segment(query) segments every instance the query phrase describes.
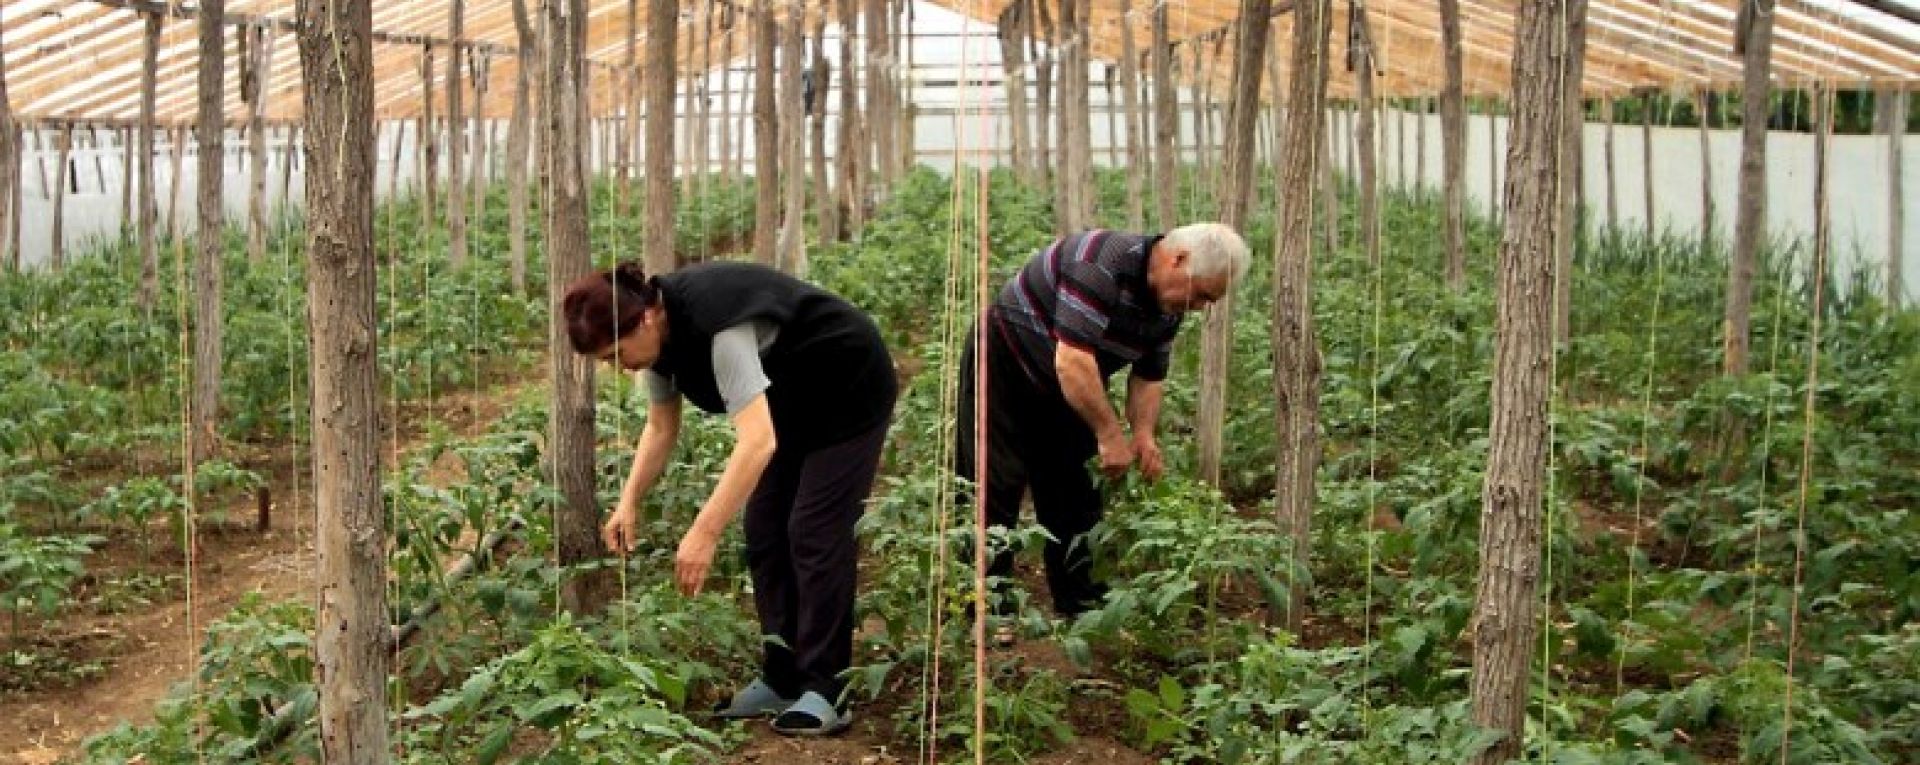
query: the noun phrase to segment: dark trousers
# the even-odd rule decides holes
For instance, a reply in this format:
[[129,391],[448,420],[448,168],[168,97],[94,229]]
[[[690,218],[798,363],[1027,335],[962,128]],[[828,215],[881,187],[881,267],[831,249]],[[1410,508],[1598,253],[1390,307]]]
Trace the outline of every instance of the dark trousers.
[[888,428],[885,424],[840,443],[806,451],[779,447],[746,505],[743,525],[747,558],[763,635],[778,636],[783,645],[767,640],[762,668],[763,680],[784,698],[796,698],[809,689],[837,703],[844,684],[839,676],[851,666],[858,553],[854,529],[874,482]]
[[[1037,521],[1054,538],[1045,545],[1043,559],[1055,610],[1068,617],[1098,605],[1106,588],[1094,580],[1086,535],[1103,517],[1102,501],[1086,465],[1097,452],[1097,442],[1090,428],[1065,400],[1057,385],[1036,383],[1012,347],[1011,329],[992,317],[987,319],[987,473],[984,492],[988,524],[1010,530],[1017,525],[1023,492],[1031,491]],[[960,418],[956,431],[956,471],[968,481],[976,480],[975,428],[975,334],[970,334],[961,365]],[[1012,576],[1015,550],[1003,548],[991,557],[988,574],[1003,578]],[[1051,381],[1051,370],[1040,371]]]

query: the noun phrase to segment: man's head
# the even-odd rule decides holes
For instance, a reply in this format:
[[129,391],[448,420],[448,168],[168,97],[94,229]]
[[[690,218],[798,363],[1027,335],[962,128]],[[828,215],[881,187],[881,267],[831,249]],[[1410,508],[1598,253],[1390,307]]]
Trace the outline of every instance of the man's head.
[[1175,229],[1164,236],[1149,255],[1147,279],[1162,309],[1170,313],[1201,310],[1227,295],[1232,286],[1244,276],[1250,264],[1250,252],[1239,234],[1226,225],[1208,222],[1192,224]]

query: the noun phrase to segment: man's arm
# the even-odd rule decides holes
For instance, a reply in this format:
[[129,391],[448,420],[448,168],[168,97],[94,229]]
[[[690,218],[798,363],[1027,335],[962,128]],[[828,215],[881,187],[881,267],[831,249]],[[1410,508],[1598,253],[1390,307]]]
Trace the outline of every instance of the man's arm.
[[1122,476],[1133,461],[1132,447],[1126,442],[1125,431],[1106,394],[1094,356],[1088,351],[1063,342],[1056,344],[1055,363],[1057,375],[1067,402],[1091,428],[1098,441],[1102,470],[1112,478]]
[[1157,480],[1164,471],[1163,458],[1156,439],[1156,431],[1164,390],[1164,382],[1160,380],[1151,380],[1134,373],[1129,377],[1128,386],[1127,414],[1133,435],[1133,445],[1140,463],[1142,474],[1150,480]]

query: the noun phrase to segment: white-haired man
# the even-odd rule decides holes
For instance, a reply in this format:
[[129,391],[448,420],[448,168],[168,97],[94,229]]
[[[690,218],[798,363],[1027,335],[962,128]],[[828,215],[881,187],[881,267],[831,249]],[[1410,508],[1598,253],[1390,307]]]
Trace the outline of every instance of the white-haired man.
[[[1095,230],[1064,237],[1034,255],[1002,291],[984,318],[987,388],[986,511],[989,524],[1011,529],[1017,522],[1022,492],[1031,490],[1036,518],[1051,536],[1043,556],[1055,611],[1069,617],[1099,605],[1106,588],[1094,579],[1086,535],[1104,515],[1101,500],[1085,464],[1097,454],[1103,473],[1117,479],[1137,464],[1145,478],[1158,480],[1164,468],[1155,432],[1174,339],[1187,312],[1196,312],[1222,298],[1247,270],[1250,258],[1245,241],[1232,229],[1219,223],[1197,223],[1155,236]],[[956,468],[968,480],[976,478],[973,403],[978,331],[970,335],[963,360]],[[1130,367],[1124,422],[1107,397],[1106,380],[1122,367]],[[989,573],[1006,581],[1013,569],[1013,550],[1003,550],[994,556]],[[1010,599],[1001,597],[996,612],[1009,613]]]

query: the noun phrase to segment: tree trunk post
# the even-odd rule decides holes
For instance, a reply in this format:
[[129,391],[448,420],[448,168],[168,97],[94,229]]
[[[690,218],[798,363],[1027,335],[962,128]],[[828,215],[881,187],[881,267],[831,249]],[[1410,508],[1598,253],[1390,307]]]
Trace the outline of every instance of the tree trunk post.
[[822,243],[838,241],[840,234],[840,217],[831,193],[826,150],[826,115],[831,87],[831,68],[826,54],[825,39],[826,14],[823,10],[813,21],[812,36],[814,40],[812,67],[813,88],[812,97],[806,105],[811,125],[810,136],[810,163],[814,205]]
[[143,56],[138,134],[138,156],[134,167],[140,187],[137,197],[137,232],[141,262],[141,279],[137,302],[143,314],[150,314],[158,295],[158,255],[155,240],[155,221],[153,178],[153,153],[157,91],[157,65],[163,19],[160,13],[145,14]]
[[[1027,7],[1034,10],[1037,23],[1028,25],[1033,36],[1030,42],[1036,51],[1036,115],[1034,151],[1033,157],[1035,165],[1034,182],[1049,185],[1058,170],[1055,162],[1054,149],[1058,142],[1053,123],[1054,93],[1058,88],[1054,78],[1054,58],[1058,45],[1049,0],[1027,0]],[[1056,234],[1060,231],[1059,219],[1056,213]]]
[[1620,229],[1617,176],[1616,172],[1617,156],[1615,139],[1616,113],[1617,104],[1611,96],[1602,99],[1605,122],[1605,159],[1607,222],[1610,237],[1618,236]]
[[486,116],[486,97],[490,90],[491,53],[470,48],[468,57],[469,77],[472,83],[474,99],[471,116],[473,147],[467,181],[471,189],[471,217],[476,227],[485,230],[484,213],[488,182],[489,155],[491,134]]
[[1752,286],[1758,251],[1766,235],[1768,195],[1767,166],[1767,135],[1771,104],[1771,56],[1775,0],[1743,0],[1735,29],[1736,46],[1743,57],[1743,127],[1734,244],[1730,259],[1723,329],[1723,374],[1730,376],[1742,376],[1748,372]]
[[1561,209],[1557,222],[1559,229],[1555,238],[1556,256],[1553,326],[1555,343],[1563,347],[1571,338],[1571,293],[1574,250],[1578,240],[1580,215],[1579,204],[1584,162],[1584,115],[1581,105],[1582,82],[1584,77],[1585,33],[1589,0],[1566,0],[1568,32],[1565,75],[1563,82],[1562,134],[1559,143],[1560,153],[1558,203]]
[[892,187],[897,163],[895,141],[897,132],[891,120],[894,116],[892,70],[895,65],[889,38],[890,19],[887,0],[867,0],[866,38],[868,43],[869,76],[868,91],[871,119],[867,122],[872,128],[873,155],[872,164],[876,171],[878,185],[883,191]]
[[1645,217],[1644,226],[1644,236],[1648,246],[1653,246],[1658,232],[1655,183],[1653,176],[1654,158],[1653,146],[1654,136],[1652,129],[1654,102],[1651,91],[1642,94],[1642,173]]
[[433,79],[434,49],[431,43],[424,43],[422,47],[421,71],[422,111],[418,130],[420,158],[420,182],[423,195],[419,201],[420,225],[423,232],[430,232],[433,226],[438,202],[437,194],[438,148],[437,127],[434,122],[434,84]]
[[4,40],[4,30],[0,30],[0,262],[9,270],[17,272],[22,268],[20,252],[12,233],[20,226],[16,205],[20,192],[21,160],[20,133],[11,109],[7,85],[7,69]]
[[447,205],[449,240],[449,265],[455,269],[465,268],[468,255],[466,219],[465,156],[467,136],[466,113],[463,107],[464,87],[462,75],[462,60],[471,49],[463,45],[465,0],[451,0],[448,24],[449,45],[446,68],[448,160]]
[[1300,580],[1309,559],[1315,473],[1319,461],[1318,422],[1321,360],[1313,316],[1311,227],[1315,194],[1313,188],[1326,148],[1326,98],[1332,0],[1302,0],[1295,5],[1287,139],[1278,169],[1282,191],[1277,223],[1278,238],[1275,250],[1275,291],[1272,312],[1276,435],[1276,518],[1289,540],[1286,559],[1288,594],[1276,621],[1297,635],[1305,612],[1307,589]]
[[[719,153],[721,178],[730,183],[738,177],[738,167],[734,164],[733,99],[731,87],[731,72],[734,64],[733,45],[733,32],[735,25],[735,6],[728,4],[720,7],[723,13],[720,24],[721,48],[719,73],[720,85]],[[850,39],[852,29],[843,25],[841,33],[843,39]],[[843,77],[846,71],[844,59],[842,63]]]
[[528,13],[525,0],[512,0],[512,11],[521,54],[515,63],[516,83],[508,134],[505,168],[509,193],[510,280],[516,295],[525,295],[527,288],[527,219],[529,210],[528,179],[532,133],[533,89],[536,76],[542,66],[541,43]]
[[378,352],[373,211],[373,127],[374,99],[371,2],[317,0],[300,4],[299,42],[304,88],[305,122],[314,147],[308,180],[309,338],[312,357],[312,451],[318,525],[316,531],[318,598],[314,646],[319,690],[320,761],[364,765],[388,761],[387,686],[389,659],[384,639],[389,627],[386,606],[385,516],[380,483]]
[[[1145,227],[1145,176],[1149,162],[1145,141],[1146,131],[1144,127],[1145,118],[1140,97],[1139,57],[1136,48],[1132,15],[1131,0],[1120,0],[1122,58],[1119,71],[1122,106],[1125,116],[1125,157],[1127,200],[1127,226],[1137,232]],[[1024,87],[1020,97],[1024,98]]]
[[1466,199],[1465,176],[1467,129],[1465,107],[1460,0],[1440,0],[1445,81],[1440,101],[1445,218],[1446,284],[1450,290],[1457,293],[1464,290],[1466,283],[1466,242],[1465,229]]
[[1154,120],[1155,144],[1153,167],[1157,225],[1163,231],[1176,227],[1175,202],[1178,192],[1176,146],[1177,119],[1174,84],[1172,80],[1172,57],[1167,8],[1164,2],[1153,2],[1152,7],[1151,57],[1155,116]]
[[1376,62],[1371,40],[1371,23],[1364,3],[1355,3],[1349,6],[1347,68],[1353,74],[1357,87],[1357,125],[1350,139],[1357,147],[1357,154],[1360,164],[1358,179],[1359,236],[1371,267],[1376,270],[1381,266],[1379,211],[1379,190],[1382,178],[1376,159],[1376,132],[1379,128],[1373,83],[1376,76]]
[[[224,280],[224,227],[223,184],[225,127],[223,97],[225,77],[225,30],[223,22],[225,0],[203,0],[197,22],[199,46],[198,73],[196,188],[197,243],[194,273],[196,320],[189,442],[190,459],[196,465],[216,455],[218,446],[217,431],[219,393],[222,381]],[[311,101],[314,94],[310,92],[304,98]]]
[[845,216],[846,234],[855,234],[863,228],[865,218],[859,182],[861,167],[861,108],[858,95],[860,79],[853,40],[857,25],[857,5],[850,1],[836,4],[840,29],[841,87],[836,157],[835,200]]
[[72,128],[70,123],[61,127],[57,137],[58,161],[55,176],[56,187],[53,200],[51,246],[51,269],[56,272],[63,269],[65,261],[64,205],[71,174],[70,153],[72,141]]
[[1713,190],[1712,154],[1708,116],[1711,94],[1704,86],[1696,88],[1695,98],[1702,177],[1702,191],[1703,219],[1701,233],[1702,252],[1711,252],[1717,236],[1717,210]]
[[248,249],[249,261],[257,264],[265,259],[267,219],[266,186],[268,148],[265,118],[266,100],[270,97],[266,85],[271,79],[272,32],[264,26],[251,26],[240,30],[244,44],[240,89],[242,100],[248,107],[249,192],[248,201]]
[[182,185],[181,178],[183,174],[184,158],[186,150],[187,128],[183,125],[178,125],[170,132],[171,154],[171,171],[169,181],[169,202],[165,228],[165,238],[171,241],[178,237],[177,223]]
[[[548,56],[546,143],[550,156],[549,198],[546,207],[550,311],[550,356],[553,396],[550,418],[551,466],[561,498],[555,529],[558,564],[564,568],[599,558],[599,514],[594,489],[594,374],[591,358],[572,352],[560,314],[562,300],[570,283],[591,272],[585,155],[589,148],[585,49],[587,17],[586,0],[556,0],[547,4]],[[563,606],[574,613],[599,613],[611,597],[610,571],[603,570],[587,575],[570,576],[562,588]],[[649,143],[649,164],[660,147]],[[671,50],[671,39],[652,41]],[[678,15],[670,12],[664,18],[670,25]],[[653,70],[650,77],[672,72]],[[654,114],[671,114],[670,106]]]
[[[776,111],[775,71],[778,65],[776,58],[776,25],[771,0],[754,0],[753,39],[756,62],[753,87],[754,151],[756,203],[756,223],[754,231],[754,258],[763,265],[776,266],[778,262],[779,191],[778,178],[779,128]],[[869,14],[868,25],[878,22],[877,14]],[[862,161],[870,161],[870,155],[863,154]],[[878,81],[870,79],[870,88]],[[870,89],[869,98],[876,98]],[[869,71],[870,77],[878,77]]]
[[1562,215],[1560,165],[1566,155],[1555,144],[1564,137],[1574,34],[1568,1],[1520,4],[1515,28],[1510,174],[1505,203],[1508,212],[1497,271],[1497,331],[1488,465],[1484,481],[1479,548],[1482,552],[1471,631],[1474,653],[1471,695],[1475,724],[1505,734],[1502,739],[1470,761],[1475,765],[1503,763],[1523,752],[1525,711],[1538,625],[1542,524],[1547,451],[1547,423],[1551,393],[1550,360],[1553,350],[1551,285],[1555,277],[1555,237],[1564,230],[1555,220]]
[[648,23],[646,110],[648,117],[646,128],[646,156],[647,210],[645,264],[650,274],[663,274],[673,270],[677,262],[674,222],[674,138],[676,109],[678,0],[649,0]]
[[1888,250],[1886,299],[1889,307],[1898,311],[1904,304],[1903,246],[1905,209],[1903,173],[1904,169],[1903,144],[1906,134],[1908,118],[1908,90],[1902,85],[1882,92],[1891,101],[1887,111],[1888,117],[1884,131],[1887,135],[1889,178],[1888,201]]
[[1002,55],[1003,80],[1008,108],[1010,167],[1025,182],[1032,183],[1032,175],[1026,89],[1024,48],[1027,34],[1024,27],[1028,11],[1023,1],[1015,0],[1002,11],[996,29]]
[[806,270],[803,223],[805,216],[805,151],[807,124],[803,109],[804,70],[806,66],[803,38],[804,12],[799,3],[789,5],[786,22],[781,25],[781,66],[784,82],[780,90],[780,179],[783,191],[782,211],[777,258],[781,270],[804,278]]

